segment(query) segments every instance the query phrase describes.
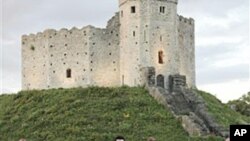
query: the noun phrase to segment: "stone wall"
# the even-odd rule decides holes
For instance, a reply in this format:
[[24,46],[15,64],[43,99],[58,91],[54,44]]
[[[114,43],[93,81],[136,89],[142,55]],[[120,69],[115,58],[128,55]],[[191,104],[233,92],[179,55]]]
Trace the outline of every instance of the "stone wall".
[[[48,53],[49,60],[48,69],[49,67],[48,83],[49,81],[48,88],[52,88],[65,87],[63,88],[74,87],[82,86],[88,84],[89,84],[89,46],[90,28],[92,27],[86,27],[81,29],[73,28],[70,30],[63,29],[57,32],[52,30],[47,31],[49,35],[48,43],[49,45],[49,55]],[[66,72],[69,68],[71,71],[71,77],[68,78],[66,75]]]
[[[136,86],[141,84],[140,75],[140,67],[141,63],[140,54],[140,39],[141,25],[142,23],[140,17],[141,19],[141,14],[140,9],[140,5],[142,1],[133,1],[127,0],[129,1],[120,1],[120,13],[120,22],[121,26],[120,27],[120,79],[122,84],[125,85],[132,86]],[[131,7],[134,6],[135,8],[135,13],[131,13]]]
[[[31,89],[40,89],[57,88],[64,87],[62,88],[79,87],[86,87],[91,85],[106,86],[115,86],[120,85],[119,78],[119,17],[117,13],[109,22],[106,29],[101,29],[91,26],[87,26],[81,29],[73,28],[71,30],[63,29],[59,31],[50,29],[36,35],[32,34],[28,36],[24,35],[22,38],[22,82],[24,90]],[[67,70],[70,70],[70,77],[67,76]]]
[[[162,78],[158,76],[163,76],[164,82],[164,88],[167,89],[169,84],[168,80],[168,76],[171,75],[178,74],[179,72],[179,54],[177,38],[177,4],[171,1],[150,1],[151,9],[154,13],[151,18],[150,21],[149,28],[150,26],[149,35],[149,41],[150,51],[149,49],[151,61],[152,66],[154,66],[156,71],[156,82],[161,82],[157,78]],[[162,52],[163,63],[159,63],[159,53]],[[164,13],[160,13],[160,7],[165,7],[165,9]]]
[[185,18],[182,16],[178,16],[178,30],[180,54],[180,73],[181,75],[185,75],[187,79],[187,85],[190,87],[195,87],[196,84],[195,79],[195,27],[194,29],[195,25],[194,20],[191,18]]
[[31,34],[29,36],[25,35],[22,36],[22,88],[25,89],[29,89],[33,88],[35,89],[46,88],[47,83],[48,69],[48,57],[47,55],[49,51],[48,50],[48,46],[47,44],[48,40],[46,37],[46,33],[38,33],[37,35]]
[[91,85],[100,86],[120,86],[119,72],[120,70],[119,66],[120,60],[120,55],[119,42],[120,44],[119,35],[119,17],[118,13],[109,21],[106,29],[100,29],[92,28],[91,31],[92,37],[91,35],[90,46],[90,65],[91,71],[90,75],[91,79]]

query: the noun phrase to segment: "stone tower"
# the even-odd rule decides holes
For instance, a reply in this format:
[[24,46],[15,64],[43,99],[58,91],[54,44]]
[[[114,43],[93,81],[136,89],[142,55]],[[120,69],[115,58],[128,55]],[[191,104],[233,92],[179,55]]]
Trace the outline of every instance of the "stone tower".
[[120,21],[121,25],[120,30],[120,72],[120,77],[121,83],[131,86],[143,85],[142,77],[141,68],[150,67],[154,67],[156,74],[156,84],[165,87],[169,86],[168,85],[168,76],[170,75],[179,74],[180,62],[178,43],[178,27],[177,21],[178,17],[177,12],[177,8],[178,0],[119,0],[120,16]]

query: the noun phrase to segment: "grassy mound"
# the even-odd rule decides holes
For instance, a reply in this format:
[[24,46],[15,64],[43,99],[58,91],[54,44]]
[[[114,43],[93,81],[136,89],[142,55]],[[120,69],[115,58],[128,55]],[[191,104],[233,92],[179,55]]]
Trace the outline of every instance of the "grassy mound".
[[221,125],[226,128],[229,128],[230,124],[245,124],[250,123],[250,117],[245,116],[235,111],[231,110],[229,106],[225,104],[224,104],[214,96],[208,93],[203,91],[198,91],[197,89],[198,94],[200,94],[206,102],[208,109],[209,113],[211,113],[220,125]]
[[21,138],[25,138],[29,141],[113,141],[117,135],[122,135],[129,141],[145,141],[150,136],[154,136],[159,141],[222,141],[222,139],[217,137],[195,138],[191,138],[183,129],[179,121],[173,117],[173,115],[161,105],[156,102],[143,88],[130,88],[126,87],[118,88],[101,88],[91,87],[93,88],[56,89],[52,90],[32,91],[25,91],[21,92],[16,95],[6,95],[0,96],[0,141],[16,141]]

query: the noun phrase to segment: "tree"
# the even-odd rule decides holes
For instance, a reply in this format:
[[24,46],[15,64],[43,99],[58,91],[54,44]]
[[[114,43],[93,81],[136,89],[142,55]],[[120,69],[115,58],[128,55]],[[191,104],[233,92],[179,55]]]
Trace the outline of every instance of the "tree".
[[229,100],[228,104],[231,108],[232,109],[242,114],[243,115],[250,116],[250,92],[247,92],[249,93],[242,96],[242,97],[236,100],[230,101]]

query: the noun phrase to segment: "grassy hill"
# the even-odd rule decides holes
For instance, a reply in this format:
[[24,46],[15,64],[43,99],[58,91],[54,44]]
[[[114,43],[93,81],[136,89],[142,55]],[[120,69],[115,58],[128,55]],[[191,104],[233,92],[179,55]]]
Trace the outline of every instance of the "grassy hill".
[[219,124],[226,128],[229,128],[230,124],[243,124],[250,123],[250,117],[245,116],[235,111],[231,110],[229,106],[225,104],[224,104],[214,96],[209,93],[202,91],[197,90],[197,93],[201,95],[202,97],[206,102],[207,108],[208,106],[208,111],[212,114]]
[[[189,137],[181,126],[180,121],[174,118],[172,114],[150,96],[147,91],[142,88],[130,88],[126,87],[118,88],[99,88],[94,87],[85,89],[81,88],[34,91],[27,91],[21,92],[16,95],[4,95],[0,96],[0,141],[16,141],[21,138],[25,138],[29,141],[113,141],[117,135],[124,135],[128,141],[146,141],[147,137],[154,136],[159,141],[222,141],[222,138],[210,136],[203,138],[198,137],[194,138]],[[238,118],[245,121],[250,121],[249,118],[242,116],[237,113],[232,111],[218,101],[217,99],[206,93],[199,91],[207,102],[210,110],[223,125],[228,126],[228,124],[238,122]],[[220,112],[225,109],[227,111]],[[221,117],[222,114],[225,118]]]

